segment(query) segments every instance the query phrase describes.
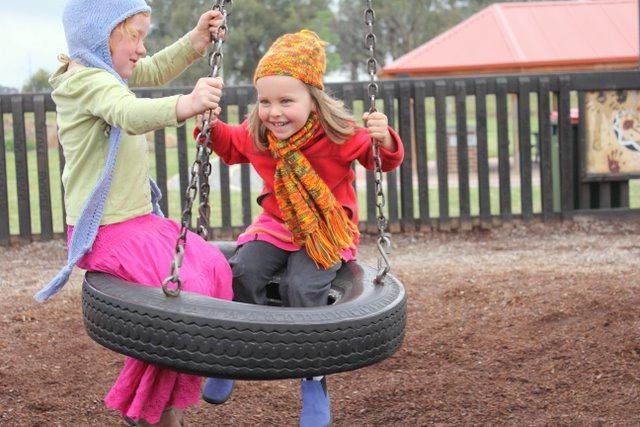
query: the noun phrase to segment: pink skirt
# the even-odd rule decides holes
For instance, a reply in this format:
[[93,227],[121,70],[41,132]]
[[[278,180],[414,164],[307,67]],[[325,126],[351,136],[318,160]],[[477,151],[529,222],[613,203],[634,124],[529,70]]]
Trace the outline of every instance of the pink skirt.
[[[109,273],[127,281],[161,288],[162,280],[168,276],[180,227],[176,222],[150,214],[119,223],[101,226],[91,251],[78,262],[77,266],[86,270]],[[176,372],[127,357],[124,366],[115,383],[105,398],[105,405],[135,420],[142,419],[150,423],[157,423],[165,409],[171,407],[182,409],[199,402],[200,397],[201,377]],[[229,265],[221,252],[194,233],[189,232],[180,276],[183,282],[183,290],[226,300],[232,300],[232,275]],[[74,228],[69,227],[69,239]]]

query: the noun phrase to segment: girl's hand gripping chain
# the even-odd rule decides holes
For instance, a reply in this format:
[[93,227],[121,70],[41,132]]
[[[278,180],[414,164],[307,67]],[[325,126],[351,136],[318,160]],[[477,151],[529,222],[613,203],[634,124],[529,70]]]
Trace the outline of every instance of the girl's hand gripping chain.
[[222,78],[216,77],[217,78],[205,77],[198,80],[193,90],[190,94],[181,96],[177,103],[176,110],[176,114],[179,121],[183,121],[189,118],[205,112],[211,110],[218,113],[219,109],[218,104],[222,94],[222,89],[224,85]]
[[218,107],[212,111],[212,115],[209,114],[209,110],[196,116],[196,120],[195,127],[198,133],[202,131],[202,125],[206,119],[208,125],[208,129],[214,129],[218,121],[218,117],[221,111],[221,107]]
[[224,20],[221,12],[217,10],[210,10],[201,15],[195,27],[188,33],[193,46],[199,53],[204,54],[211,41],[218,37],[224,37],[224,33],[218,35],[219,28],[222,24]]
[[[192,92],[188,95],[179,98],[176,108],[176,114],[179,121],[183,121],[187,119],[210,110],[217,111],[224,84],[221,78],[206,77],[198,80]],[[224,21],[223,14],[218,10],[210,10],[201,15],[196,25],[189,33],[190,40],[195,50],[203,54],[212,40],[225,35],[219,33],[219,29],[222,25]]]
[[377,143],[381,145],[390,152],[394,152],[398,149],[388,129],[388,120],[385,114],[376,111],[371,113],[367,112],[363,113],[363,120],[371,138]]

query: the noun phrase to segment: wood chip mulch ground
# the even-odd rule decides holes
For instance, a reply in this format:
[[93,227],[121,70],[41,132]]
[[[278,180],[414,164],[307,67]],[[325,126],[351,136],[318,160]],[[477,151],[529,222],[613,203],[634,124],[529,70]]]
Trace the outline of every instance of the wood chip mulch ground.
[[[640,425],[640,219],[621,222],[584,220],[561,223],[520,225],[481,232],[431,233],[394,236],[393,273],[404,283],[408,296],[409,318],[404,343],[397,355],[375,366],[328,377],[335,426],[507,425]],[[64,241],[57,241],[0,249],[0,426],[122,426],[119,416],[103,406],[102,399],[119,371],[123,357],[95,344],[84,332],[80,300],[81,271],[74,272],[72,283],[51,301],[40,305],[31,298],[36,290],[54,275],[65,259]],[[299,405],[297,380],[239,383],[230,402],[216,407],[203,403],[187,411],[188,426],[297,425]],[[375,241],[369,237],[362,243],[361,259],[375,264]]]

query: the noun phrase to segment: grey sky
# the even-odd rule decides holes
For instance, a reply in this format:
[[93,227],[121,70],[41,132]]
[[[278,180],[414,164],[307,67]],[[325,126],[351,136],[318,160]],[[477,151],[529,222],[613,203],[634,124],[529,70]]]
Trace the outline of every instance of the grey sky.
[[41,68],[51,71],[57,69],[58,62],[56,58],[58,54],[66,51],[66,45],[61,21],[62,11],[65,0],[0,0],[0,65],[0,85],[20,89],[29,75]]
[[[0,0],[0,85],[20,89],[29,77],[39,69],[44,69],[51,73],[60,65],[57,59],[58,54],[67,52],[66,44],[62,22],[62,11],[66,0]],[[327,81],[344,80],[345,76],[339,72],[327,77]]]

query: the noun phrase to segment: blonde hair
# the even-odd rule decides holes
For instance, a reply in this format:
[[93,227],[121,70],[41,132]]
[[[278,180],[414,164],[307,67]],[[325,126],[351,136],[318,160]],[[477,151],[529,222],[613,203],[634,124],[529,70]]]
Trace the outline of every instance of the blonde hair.
[[[353,115],[346,107],[342,101],[332,97],[324,91],[308,84],[304,83],[310,95],[318,113],[320,124],[329,139],[336,144],[342,144],[352,136],[356,130],[355,120]],[[253,139],[255,144],[259,149],[264,150],[268,145],[266,134],[266,128],[259,117],[259,103],[256,103],[248,116],[248,130]]]
[[136,16],[141,15],[146,17],[150,17],[150,12],[140,12],[127,18],[114,27],[109,38],[109,46],[110,52],[112,49],[112,36],[116,31],[120,31],[123,36],[128,35],[131,39],[138,37],[138,32],[131,27],[131,22]]

